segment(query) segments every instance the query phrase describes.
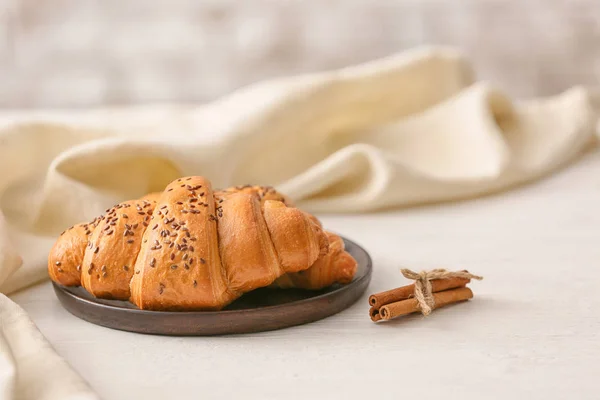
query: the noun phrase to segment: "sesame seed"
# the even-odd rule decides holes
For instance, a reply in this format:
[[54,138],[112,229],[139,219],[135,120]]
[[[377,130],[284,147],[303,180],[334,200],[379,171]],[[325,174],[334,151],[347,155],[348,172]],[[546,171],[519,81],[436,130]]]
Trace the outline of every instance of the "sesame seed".
[[149,265],[152,267],[154,267],[156,262],[155,258],[151,258],[153,259],[151,260]]
[[122,217],[126,219],[128,219],[128,215],[126,214],[122,214]]
[[61,266],[61,262],[60,261],[56,261],[55,264],[57,266]]
[[197,286],[197,282],[195,279],[193,282],[193,286],[196,287]]
[[187,270],[189,270],[189,268],[190,268],[188,264],[184,264],[184,268]]
[[131,244],[132,243],[135,241],[133,239],[129,239],[128,241],[127,239],[127,243]]
[[169,246],[169,248],[172,248],[173,247],[175,243],[171,243]]
[[108,276],[107,275],[107,272],[103,272],[102,275],[104,277]]
[[110,231],[105,234],[107,235],[111,235],[115,232],[112,230],[110,230]]
[[158,226],[158,224],[154,225],[152,229],[155,230]]
[[101,271],[106,271],[106,265],[104,265],[101,267]]
[[99,247],[96,247],[94,251],[94,254],[97,254],[99,250]]
[[57,270],[60,274],[61,273],[64,271],[60,268],[57,268]]
[[129,271],[129,267],[126,265],[124,265],[123,268],[124,271]]
[[76,269],[79,273],[81,270],[81,265],[77,265]]
[[201,264],[205,264],[206,262],[204,258],[200,258],[200,260]]
[[174,260],[175,256],[175,254],[173,253],[170,255],[170,259],[173,260]]
[[139,274],[140,272],[140,270],[138,270],[134,272],[136,273],[134,274]]
[[177,265],[172,265],[171,268],[173,270],[177,269]]
[[194,248],[195,247],[191,246],[189,248],[191,252],[194,252]]
[[137,213],[140,215],[145,215],[145,212],[141,211]]

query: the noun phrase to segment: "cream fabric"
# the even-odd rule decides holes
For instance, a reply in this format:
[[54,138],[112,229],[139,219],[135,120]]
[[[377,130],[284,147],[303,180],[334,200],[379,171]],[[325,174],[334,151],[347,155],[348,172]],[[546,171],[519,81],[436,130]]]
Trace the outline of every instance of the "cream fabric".
[[[46,278],[45,256],[57,234],[70,225],[93,218],[114,203],[161,189],[171,180],[182,175],[206,175],[218,187],[247,183],[273,184],[308,210],[319,212],[362,212],[385,208],[466,198],[494,192],[543,176],[570,161],[593,143],[597,117],[590,94],[582,88],[574,88],[553,98],[514,102],[485,82],[476,82],[467,61],[451,49],[423,48],[367,64],[315,75],[289,78],[257,84],[205,106],[162,106],[84,111],[0,113],[0,206],[7,222],[0,220],[0,289],[5,294]],[[24,383],[35,375],[40,389],[62,381],[64,393],[92,395],[52,351],[19,308],[4,297],[0,303],[2,319],[0,363],[11,371],[0,380],[6,398],[36,398]],[[34,370],[30,357],[61,366],[46,371]],[[49,394],[48,399],[65,398]],[[19,254],[25,258],[21,269]]]

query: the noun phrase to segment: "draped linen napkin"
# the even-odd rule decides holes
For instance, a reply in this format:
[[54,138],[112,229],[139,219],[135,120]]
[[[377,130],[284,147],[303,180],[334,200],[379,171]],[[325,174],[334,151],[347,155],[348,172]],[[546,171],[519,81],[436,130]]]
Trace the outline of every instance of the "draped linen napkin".
[[[46,255],[58,233],[77,222],[90,220],[115,203],[164,188],[168,182],[182,175],[205,175],[217,187],[249,183],[273,185],[312,212],[358,212],[472,197],[497,191],[541,177],[566,164],[594,142],[597,118],[592,97],[584,88],[573,88],[555,97],[521,102],[513,101],[486,82],[477,82],[467,61],[450,48],[422,48],[373,62],[323,73],[269,81],[254,85],[203,106],[168,105],[61,112],[0,112],[0,209],[7,219],[0,219],[0,291],[6,294],[46,278]],[[96,398],[86,385],[53,350],[18,306],[2,295],[0,299],[0,394],[3,398],[86,399]]]

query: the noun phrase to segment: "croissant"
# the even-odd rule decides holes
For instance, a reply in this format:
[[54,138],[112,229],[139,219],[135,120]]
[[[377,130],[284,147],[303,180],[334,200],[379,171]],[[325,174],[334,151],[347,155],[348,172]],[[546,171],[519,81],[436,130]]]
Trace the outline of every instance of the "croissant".
[[[219,310],[246,292],[269,285],[315,289],[337,282],[345,282],[356,270],[356,263],[340,263],[344,252],[334,235],[323,231],[320,222],[312,216],[292,206],[291,201],[271,188],[247,186],[213,192],[209,181],[201,177],[188,177],[175,180],[161,193],[152,193],[140,199],[121,203],[107,210],[106,214],[87,224],[78,224],[62,233],[49,254],[48,269],[52,280],[64,286],[82,285],[88,292],[99,298],[128,299],[142,309],[161,310]],[[313,269],[308,278],[300,278],[294,274]],[[289,281],[277,281],[285,275],[290,275]],[[330,268],[339,268],[343,273],[330,272]],[[336,244],[330,248],[330,240]]]

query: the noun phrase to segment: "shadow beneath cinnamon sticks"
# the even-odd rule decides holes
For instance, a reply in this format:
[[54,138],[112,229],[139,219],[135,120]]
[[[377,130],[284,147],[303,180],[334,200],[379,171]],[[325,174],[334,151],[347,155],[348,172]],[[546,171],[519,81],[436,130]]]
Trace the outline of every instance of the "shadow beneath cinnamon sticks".
[[466,315],[472,315],[476,318],[481,315],[482,310],[487,314],[493,314],[498,318],[504,318],[510,315],[515,315],[516,311],[522,310],[524,306],[532,307],[529,303],[494,297],[482,296],[474,300],[466,301],[450,304],[435,310],[427,317],[418,312],[413,313],[398,317],[394,319],[386,321],[382,320],[375,324],[379,326],[384,326],[395,327],[406,324],[418,324],[424,320],[433,321],[437,319],[442,324],[451,321],[455,321],[457,316],[456,312]]
[[383,320],[377,323],[377,325],[388,326],[395,326],[403,324],[412,323],[416,323],[415,319],[416,320],[420,320],[429,319],[435,318],[436,316],[441,317],[447,313],[444,311],[449,311],[457,307],[465,307],[470,308],[471,302],[464,301],[446,305],[438,309],[434,309],[429,316],[425,316],[419,312],[415,312],[410,314],[403,315],[390,320],[385,321]]

